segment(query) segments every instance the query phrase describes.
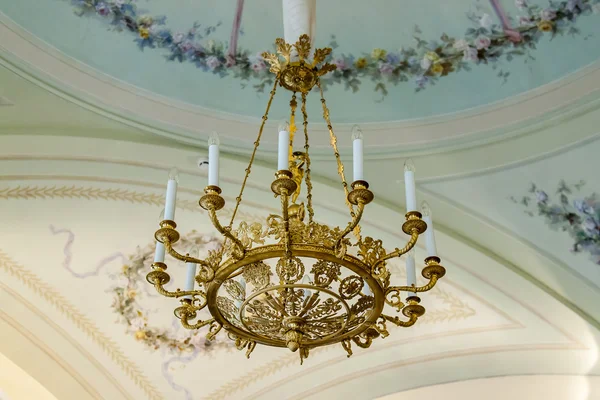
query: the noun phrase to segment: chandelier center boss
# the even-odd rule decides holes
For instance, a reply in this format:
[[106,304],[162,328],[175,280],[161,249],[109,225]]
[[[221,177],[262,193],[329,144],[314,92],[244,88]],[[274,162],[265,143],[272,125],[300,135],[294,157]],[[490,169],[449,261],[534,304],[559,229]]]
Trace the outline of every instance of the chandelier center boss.
[[[298,352],[302,363],[312,348],[340,343],[348,356],[352,355],[352,344],[367,349],[375,338],[389,336],[386,323],[404,327],[412,327],[425,312],[417,293],[429,291],[445,273],[437,254],[429,207],[424,202],[422,212],[417,211],[414,168],[410,161],[404,164],[407,210],[402,230],[409,238],[404,247],[388,251],[383,246],[382,241],[361,235],[360,223],[365,207],[375,198],[363,176],[363,135],[358,127],[353,127],[353,183],[348,187],[319,77],[336,68],[325,61],[332,49],[315,49],[311,59],[310,37],[302,35],[294,45],[277,38],[277,54],[263,53],[276,77],[245,176],[228,226],[221,223],[217,212],[226,205],[219,186],[219,139],[214,133],[209,140],[209,161],[208,184],[199,203],[225,241],[220,248],[208,251],[207,257],[201,260],[196,247],[183,254],[172,247],[180,238],[174,219],[178,176],[173,171],[168,179],[164,217],[155,235],[157,242],[154,262],[147,279],[161,295],[181,299],[174,312],[186,329],[197,329],[208,326],[207,338],[211,340],[223,329],[248,358],[257,344],[286,348]],[[345,227],[331,227],[315,222],[312,201],[311,167],[306,101],[308,93],[316,87],[320,92],[323,116],[327,125],[339,175],[345,192],[350,221]],[[280,200],[281,213],[267,218],[264,224],[241,221],[234,230],[234,222],[278,85],[292,92],[290,120],[279,125],[278,168],[270,188]],[[187,279],[184,290],[169,291],[163,287],[171,280],[165,262],[165,253],[187,264]],[[415,261],[413,248],[421,234],[425,234],[428,255],[422,274],[429,282],[417,287]],[[407,286],[392,286],[387,260],[406,254]],[[293,151],[299,93],[304,140],[303,151]],[[213,317],[204,321],[199,318],[199,310],[207,309]],[[299,201],[303,183],[306,188],[305,204]],[[389,314],[399,312],[402,317]]]

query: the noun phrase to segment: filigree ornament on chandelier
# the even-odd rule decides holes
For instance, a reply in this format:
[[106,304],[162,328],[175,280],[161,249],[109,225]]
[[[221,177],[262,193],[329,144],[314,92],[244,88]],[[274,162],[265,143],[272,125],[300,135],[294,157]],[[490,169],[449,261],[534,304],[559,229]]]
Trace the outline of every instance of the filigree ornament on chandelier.
[[[364,136],[358,128],[353,129],[353,183],[348,186],[323,92],[319,89],[324,118],[327,125],[350,220],[345,227],[331,227],[314,221],[313,199],[309,147],[308,116],[306,109],[307,95],[314,87],[321,88],[319,78],[336,67],[324,62],[332,49],[315,49],[313,61],[308,59],[311,50],[309,37],[304,35],[293,45],[281,39],[276,40],[277,54],[263,54],[276,77],[245,176],[227,225],[222,224],[217,212],[226,206],[219,184],[219,140],[213,133],[209,143],[209,182],[199,203],[223,238],[223,247],[208,252],[206,259],[177,252],[174,247],[179,239],[174,215],[178,178],[172,174],[168,183],[165,208],[169,213],[156,232],[157,248],[155,259],[147,279],[161,295],[181,299],[174,313],[188,330],[209,326],[208,337],[213,338],[223,329],[248,358],[258,344],[285,348],[298,352],[302,363],[312,348],[340,343],[348,356],[352,355],[352,343],[361,348],[368,348],[375,339],[388,336],[387,322],[404,327],[412,327],[425,312],[417,294],[430,290],[445,273],[437,255],[429,207],[425,204],[426,216],[416,210],[415,166],[408,160],[404,169],[407,203],[407,210],[402,230],[409,238],[404,246],[387,252],[381,240],[361,235],[360,222],[366,207],[375,198],[364,176],[362,151]],[[281,213],[268,216],[264,225],[242,221],[234,228],[235,220],[278,85],[291,91],[290,121],[279,125],[278,167],[270,187],[280,202]],[[424,286],[417,286],[414,254],[407,255],[407,286],[392,285],[387,260],[410,253],[421,234],[426,233],[428,255],[421,275],[428,280]],[[187,264],[188,275],[184,290],[167,291],[164,286],[170,279],[165,261],[165,253]],[[297,92],[301,95],[302,130],[304,138],[303,151],[294,151],[296,124]],[[207,308],[212,318],[200,321],[198,312]],[[401,317],[388,314],[400,311]],[[306,193],[301,203],[303,185]]]

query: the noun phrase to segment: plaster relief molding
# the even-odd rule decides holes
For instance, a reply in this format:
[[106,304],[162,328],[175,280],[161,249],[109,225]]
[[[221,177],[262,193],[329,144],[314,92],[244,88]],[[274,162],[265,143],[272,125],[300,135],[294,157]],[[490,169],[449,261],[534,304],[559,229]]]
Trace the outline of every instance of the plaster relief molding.
[[0,106],[10,106],[14,105],[8,98],[0,96]]
[[[454,351],[450,351],[430,356],[419,357],[383,364],[376,367],[365,369],[345,375],[317,386],[314,386],[288,399],[293,400],[301,400],[309,398],[309,396],[315,395],[333,387],[338,386],[350,381],[355,381],[359,379],[374,375],[381,372],[401,368],[407,366],[431,362],[440,360],[489,354],[516,352],[524,351],[529,352],[549,350],[551,351],[580,350],[577,345],[538,344],[538,345],[493,346],[475,349],[470,349]],[[253,400],[261,398],[256,396],[251,396],[246,400]]]
[[123,371],[129,378],[145,392],[149,399],[154,400],[163,400],[164,398],[161,393],[148,379],[142,372],[140,368],[127,358],[123,352],[113,340],[99,329],[87,316],[80,311],[55,289],[23,266],[16,263],[0,249],[0,269],[22,282],[27,287],[31,290],[38,296],[53,306],[63,315],[70,320],[103,350]]
[[[252,146],[252,140],[246,134],[249,125],[258,127],[259,116],[250,118],[202,108],[161,96],[117,80],[67,56],[26,31],[0,12],[0,35],[6,38],[0,49],[0,64],[29,81],[69,101],[101,115],[134,127],[184,143],[204,146],[208,133],[197,127],[208,126],[222,133],[224,148],[230,152],[241,153]],[[444,147],[462,148],[502,139],[514,134],[514,125],[551,112],[560,112],[570,105],[589,95],[597,96],[600,89],[600,61],[587,66],[562,79],[552,82],[530,91],[496,103],[452,114],[416,120],[363,124],[363,130],[369,131],[374,144],[373,152],[383,155],[397,154],[398,149],[409,148],[413,151],[430,151]],[[328,152],[326,134],[325,124],[312,124],[316,140],[311,146],[316,161]],[[338,124],[337,129],[340,136],[350,136],[351,124]],[[266,139],[264,147],[273,153],[276,147],[275,141]],[[267,129],[275,128],[275,123],[270,123]]]
[[[50,326],[75,348],[109,380],[121,393],[125,399],[134,400],[131,396],[97,360],[79,344],[63,329],[37,308],[23,297],[0,281],[0,289],[9,295],[15,301],[20,303]],[[96,398],[102,399],[102,397],[80,374],[77,370],[72,367],[63,359],[58,354],[51,350],[50,346],[46,345],[29,330],[4,312],[0,311],[0,318],[7,322],[36,345],[46,353],[65,370],[81,385]]]

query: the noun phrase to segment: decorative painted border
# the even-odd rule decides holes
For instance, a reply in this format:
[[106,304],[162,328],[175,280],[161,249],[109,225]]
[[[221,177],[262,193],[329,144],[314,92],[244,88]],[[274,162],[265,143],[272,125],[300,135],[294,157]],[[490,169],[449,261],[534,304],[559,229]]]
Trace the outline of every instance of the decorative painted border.
[[[516,6],[525,14],[519,17],[519,27],[514,29],[510,26],[508,18],[497,0],[492,0],[491,5],[500,19],[501,24],[496,24],[489,14],[466,13],[474,26],[466,30],[462,38],[449,37],[445,32],[438,40],[424,40],[419,27],[415,27],[413,36],[417,43],[415,47],[408,47],[392,52],[377,47],[370,54],[356,55],[331,55],[327,60],[336,65],[337,70],[322,78],[324,87],[334,84],[343,84],[346,90],[357,92],[364,80],[374,82],[376,91],[384,97],[388,94],[387,86],[413,80],[418,92],[435,83],[438,79],[456,71],[470,70],[470,64],[492,64],[495,70],[499,60],[511,61],[516,57],[524,57],[525,61],[533,59],[532,53],[545,31],[553,36],[566,34],[574,36],[580,33],[575,26],[578,16],[600,12],[600,2],[596,0],[571,0],[559,2],[550,0],[546,8],[529,4],[524,0],[516,0]],[[135,36],[134,41],[142,51],[146,48],[161,48],[167,50],[165,57],[168,61],[192,62],[200,69],[222,77],[229,76],[241,80],[244,88],[249,81],[259,82],[252,86],[257,92],[264,92],[266,87],[272,85],[273,78],[262,55],[236,48],[243,1],[239,2],[230,44],[207,39],[222,23],[200,29],[201,25],[196,23],[186,31],[174,33],[166,24],[167,17],[141,14],[134,0],[71,0],[77,16],[96,16],[109,22],[113,30],[127,31]],[[505,82],[511,73],[500,69],[497,76]],[[335,49],[338,44],[333,36],[329,46]]]
[[570,201],[569,196],[573,195],[580,196],[579,192],[585,184],[583,180],[573,184],[568,184],[562,179],[557,186],[556,194],[560,200],[556,203],[552,203],[551,197],[533,182],[530,187],[527,195],[522,196],[518,199],[513,196],[509,197],[511,201],[526,208],[525,213],[531,217],[536,215],[544,217],[547,224],[551,229],[567,232],[574,242],[570,252],[575,253],[584,252],[589,253],[591,261],[600,266],[600,199],[596,193]]
[[[223,132],[233,132],[230,144],[224,147],[233,154],[246,155],[251,142],[247,137],[234,132],[246,132],[248,124],[258,123],[256,119],[203,108],[160,96],[109,77],[61,53],[21,28],[0,12],[0,34],[9,38],[4,44],[6,52],[0,54],[0,64],[23,79],[68,101],[93,112],[127,125],[182,143],[205,146],[204,133],[197,127],[212,126]],[[396,121],[362,124],[370,130],[374,141],[381,145],[370,150],[375,159],[394,159],[407,156],[436,154],[448,150],[464,150],[535,133],[548,126],[549,121],[553,124],[579,116],[598,107],[600,63],[595,62],[560,79],[506,99],[471,109],[439,116],[403,121]],[[326,127],[322,124],[315,124],[313,128],[316,135],[311,149],[315,160],[330,160],[330,148],[324,134]],[[337,124],[339,138],[350,137],[350,124]],[[265,153],[274,154],[272,143],[264,142]],[[69,86],[74,78],[79,82],[77,89]],[[51,129],[52,133],[61,136],[63,131]],[[121,104],[114,104],[114,98],[122,99]],[[400,138],[396,133],[399,129],[404,133]],[[161,121],[155,121],[156,115],[161,115]],[[12,129],[13,134],[19,134],[20,130]],[[98,98],[105,100],[98,104]]]
[[55,289],[23,266],[16,263],[0,249],[0,268],[23,283],[37,295],[46,301],[72,322],[95,342],[99,345],[102,350],[106,352],[109,356],[127,375],[138,386],[146,393],[149,399],[154,400],[163,400],[164,398],[160,391],[154,386],[142,372],[138,366],[128,359],[114,341],[100,330],[86,315],[81,312]]

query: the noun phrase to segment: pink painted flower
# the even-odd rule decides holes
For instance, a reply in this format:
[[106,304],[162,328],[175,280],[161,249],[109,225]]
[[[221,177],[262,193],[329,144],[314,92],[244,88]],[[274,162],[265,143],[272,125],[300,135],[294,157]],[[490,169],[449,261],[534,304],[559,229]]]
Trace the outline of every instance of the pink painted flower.
[[173,35],[173,43],[178,44],[182,42],[184,40],[185,36],[183,33],[179,32]]
[[466,47],[468,48],[463,51],[463,60],[465,61],[469,61],[474,62],[478,61],[478,50],[472,47]]
[[464,51],[469,48],[469,46],[468,42],[464,39],[460,39],[460,40],[455,41],[453,45],[453,48],[459,51]]
[[556,18],[556,12],[553,10],[549,9],[545,9],[541,11],[540,16],[542,20],[546,21],[550,21]]
[[477,37],[474,42],[475,46],[478,50],[485,49],[487,49],[491,44],[491,39],[486,36],[482,35],[478,37]]
[[96,11],[99,15],[104,16],[105,16],[109,15],[111,11],[109,6],[105,3],[103,2],[101,2],[96,5]]
[[221,64],[221,63],[218,57],[214,56],[208,56],[206,60],[206,66],[212,71],[216,70]]
[[137,331],[142,329],[145,327],[146,323],[145,319],[141,317],[137,317],[131,320],[131,327],[135,330]]
[[345,60],[340,58],[333,61],[333,64],[336,65],[338,71],[343,71],[347,69],[347,65],[345,61]]
[[[260,72],[266,69],[266,65],[264,61],[262,60],[257,60],[251,64],[251,66],[252,70],[256,72]],[[216,249],[217,248],[213,249],[216,250]]]
[[200,348],[205,346],[206,339],[205,338],[202,334],[198,333],[196,333],[193,337],[192,335],[189,343],[195,347],[198,348]]
[[182,51],[185,52],[189,52],[195,49],[195,47],[193,43],[191,41],[187,40],[186,40],[179,45]]
[[382,75],[386,76],[390,76],[392,75],[394,71],[394,67],[392,64],[388,63],[381,63],[379,67],[379,70]]

